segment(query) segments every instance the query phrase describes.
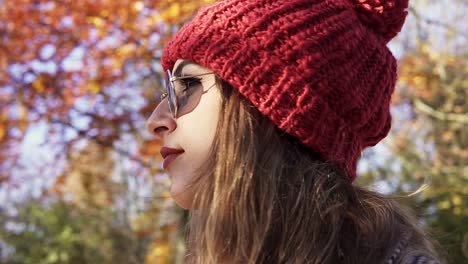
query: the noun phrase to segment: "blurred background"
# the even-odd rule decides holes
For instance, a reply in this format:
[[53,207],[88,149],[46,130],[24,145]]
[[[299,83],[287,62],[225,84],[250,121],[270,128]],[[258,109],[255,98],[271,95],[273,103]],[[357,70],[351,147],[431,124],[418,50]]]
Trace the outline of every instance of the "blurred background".
[[[184,229],[187,213],[177,207],[168,196],[169,178],[161,171],[160,142],[154,141],[145,130],[144,123],[158,102],[162,88],[160,58],[162,48],[183,23],[190,19],[199,7],[214,0],[133,1],[129,0],[0,0],[0,263],[181,263],[184,252]],[[359,165],[358,184],[379,192],[394,196],[415,209],[421,221],[443,245],[453,263],[468,263],[468,148],[467,136],[468,44],[468,3],[463,0],[411,0],[408,18],[401,34],[388,45],[399,60],[399,80],[393,99],[393,127],[389,136],[377,146],[365,151]]]

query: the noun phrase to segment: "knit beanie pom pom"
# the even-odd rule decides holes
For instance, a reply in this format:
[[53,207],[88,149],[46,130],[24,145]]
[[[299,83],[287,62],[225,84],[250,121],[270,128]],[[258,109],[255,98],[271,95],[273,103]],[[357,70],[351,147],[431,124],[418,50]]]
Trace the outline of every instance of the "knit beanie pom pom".
[[389,41],[400,32],[408,12],[406,10],[408,6],[408,0],[351,0],[357,13],[359,18],[364,25],[383,37],[387,43]]

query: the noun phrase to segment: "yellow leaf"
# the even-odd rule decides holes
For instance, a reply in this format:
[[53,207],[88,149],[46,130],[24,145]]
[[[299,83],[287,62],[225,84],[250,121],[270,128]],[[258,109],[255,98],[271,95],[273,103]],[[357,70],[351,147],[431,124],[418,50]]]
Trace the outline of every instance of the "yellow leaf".
[[105,37],[107,33],[107,30],[106,32],[105,27],[100,27],[98,31],[98,37],[101,38]]
[[413,81],[417,88],[418,87],[422,86],[422,85],[425,80],[426,79],[422,76],[418,75],[413,77]]
[[180,3],[173,3],[166,9],[159,14],[159,20],[161,20],[167,22],[176,20],[179,17],[181,12],[180,13],[181,8],[180,7]]
[[459,195],[455,195],[453,196],[452,197],[452,203],[456,206],[457,206],[461,205],[462,201],[461,197]]
[[99,28],[100,27],[102,27],[104,23],[104,21],[101,17],[93,16],[87,18],[87,22],[92,24]]
[[38,77],[32,84],[32,86],[36,92],[41,93],[43,93],[45,89],[45,86],[44,85],[41,77]]
[[108,17],[109,15],[109,11],[107,10],[103,10],[99,13],[100,15],[100,16],[104,17]]
[[135,45],[133,44],[126,44],[116,49],[116,53],[119,55],[123,56],[127,56],[129,54],[135,49]]
[[113,69],[117,70],[121,69],[123,61],[121,60],[124,58],[118,57],[116,58],[111,59],[111,65]]
[[438,52],[436,52],[432,51],[432,52],[428,50],[429,56],[429,58],[433,61],[437,61],[441,59],[441,54]]
[[154,241],[150,246],[147,254],[145,258],[145,264],[156,263],[166,264],[170,263],[171,251],[170,245],[165,240],[165,243],[163,243]]
[[170,191],[166,190],[165,190],[161,192],[161,197],[167,198],[172,197],[170,195]]
[[19,129],[23,132],[25,131],[28,126],[27,118],[28,110],[25,106],[21,105],[18,106],[19,110]]
[[90,82],[88,86],[88,90],[92,93],[95,94],[99,93],[99,92],[101,88],[101,87],[98,82],[93,81],[91,82]]
[[18,105],[20,120],[26,119],[28,111],[26,107],[24,105],[20,104]]
[[450,205],[449,201],[446,200],[438,202],[438,205],[439,209],[447,209],[451,206]]
[[420,47],[421,51],[426,54],[430,53],[430,49],[431,49],[429,44],[425,43],[422,43]]
[[198,5],[199,4],[191,2],[193,3],[188,3],[182,6],[183,11],[186,12],[192,12],[198,9]]

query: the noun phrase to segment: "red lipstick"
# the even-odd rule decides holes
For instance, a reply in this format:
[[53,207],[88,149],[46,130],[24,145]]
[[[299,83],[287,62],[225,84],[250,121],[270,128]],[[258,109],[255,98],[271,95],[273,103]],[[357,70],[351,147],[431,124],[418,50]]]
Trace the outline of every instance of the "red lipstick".
[[166,170],[172,161],[176,159],[178,156],[184,152],[185,151],[181,149],[177,149],[166,147],[162,147],[160,151],[160,153],[162,156],[164,160],[163,163],[163,169]]

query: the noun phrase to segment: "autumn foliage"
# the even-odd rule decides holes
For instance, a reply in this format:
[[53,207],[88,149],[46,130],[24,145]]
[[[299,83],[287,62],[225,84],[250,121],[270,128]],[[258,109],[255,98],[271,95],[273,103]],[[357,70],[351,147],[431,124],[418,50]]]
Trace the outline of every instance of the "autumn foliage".
[[[0,189],[7,198],[14,192],[28,198],[32,189],[41,189],[32,206],[41,206],[42,201],[66,200],[57,210],[79,211],[83,214],[95,215],[96,223],[107,218],[117,220],[107,226],[110,231],[96,240],[115,240],[113,231],[119,230],[127,232],[123,240],[133,245],[135,258],[124,263],[143,263],[146,250],[159,250],[154,244],[161,236],[160,246],[170,247],[168,237],[175,234],[175,228],[166,228],[177,222],[178,212],[171,213],[172,204],[167,201],[167,177],[160,176],[159,142],[152,140],[145,131],[144,122],[158,102],[161,89],[160,57],[162,48],[174,32],[202,5],[213,1],[134,1],[86,0],[82,1],[8,0],[0,3]],[[59,263],[72,262],[72,252],[45,255]],[[117,255],[103,254],[101,263],[116,263]],[[19,204],[8,199],[9,206],[0,209],[2,215]],[[44,159],[31,157],[37,162],[31,162],[28,154],[39,150]],[[36,219],[26,208],[22,219],[14,222]],[[160,212],[163,208],[169,222],[159,223]],[[118,251],[116,242],[111,242],[105,251],[114,252]],[[7,226],[12,221],[12,217],[2,217],[0,223]],[[84,246],[92,251],[100,243]],[[47,226],[48,221],[38,216],[37,220]],[[159,255],[153,252],[150,259],[155,261]],[[32,258],[37,256],[34,251],[25,254]],[[171,235],[155,231],[168,229]],[[161,258],[170,259],[167,251]],[[54,252],[54,246],[49,245],[48,251]],[[74,234],[76,240],[85,239]],[[37,139],[32,144],[30,137]]]

